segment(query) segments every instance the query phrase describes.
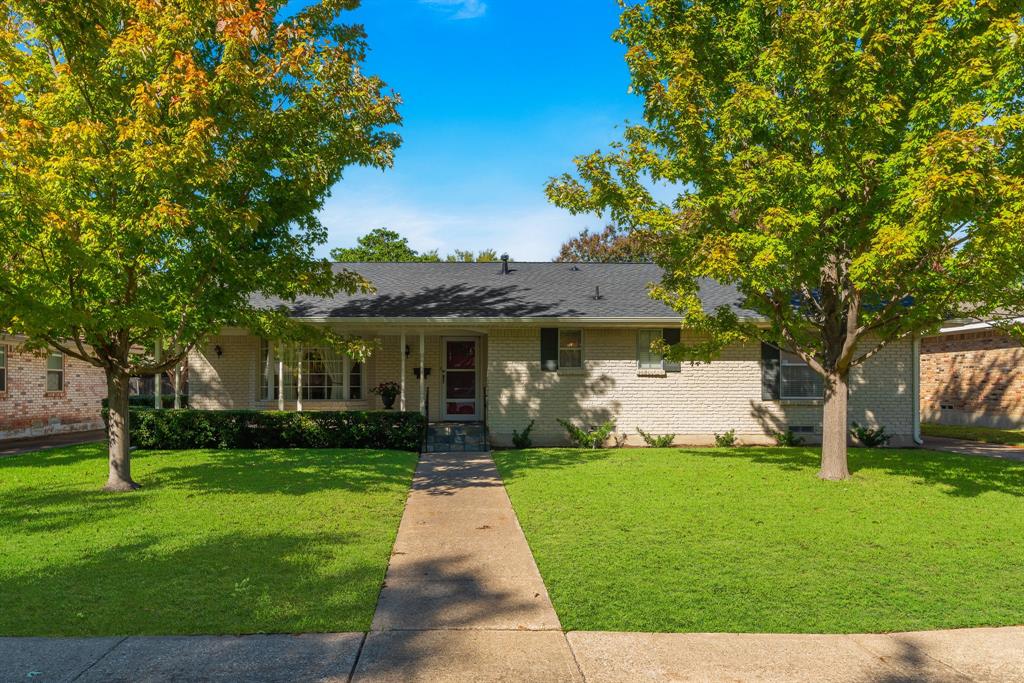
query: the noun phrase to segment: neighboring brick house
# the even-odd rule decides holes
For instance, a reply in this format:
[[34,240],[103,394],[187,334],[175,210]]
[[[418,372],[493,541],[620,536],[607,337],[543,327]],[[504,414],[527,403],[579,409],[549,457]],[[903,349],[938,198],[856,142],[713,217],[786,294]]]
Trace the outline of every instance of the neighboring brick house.
[[0,440],[97,429],[102,429],[101,402],[106,395],[106,382],[102,370],[59,353],[41,354],[21,350],[19,338],[0,338]]
[[[197,409],[382,409],[381,399],[369,389],[387,380],[404,385],[397,407],[425,411],[431,421],[485,422],[493,445],[510,445],[512,433],[535,421],[533,440],[536,445],[565,444],[566,435],[557,418],[591,426],[614,418],[627,443],[642,444],[637,428],[655,434],[677,434],[677,443],[712,444],[715,434],[733,429],[745,443],[771,443],[770,431],[795,430],[812,442],[821,438],[822,382],[803,362],[768,345],[747,344],[731,347],[710,365],[668,364],[649,349],[655,338],[676,342],[687,335],[676,312],[648,295],[648,285],[661,279],[661,270],[650,264],[511,263],[411,263],[403,264],[342,264],[369,279],[378,290],[375,294],[302,299],[289,305],[294,318],[378,341],[379,347],[365,364],[356,363],[327,349],[282,347],[239,330],[225,330],[190,355],[190,404]],[[918,442],[917,343],[908,340],[888,347],[852,373],[849,419],[871,426],[883,425],[894,437],[892,445],[912,445]],[[707,309],[731,305],[740,316],[755,317],[740,307],[736,290],[706,280],[700,293]],[[257,302],[275,308],[281,301]]]
[[1024,428],[1024,346],[1018,341],[984,323],[945,327],[936,335],[921,339],[921,413],[923,421],[944,424],[1012,428]]

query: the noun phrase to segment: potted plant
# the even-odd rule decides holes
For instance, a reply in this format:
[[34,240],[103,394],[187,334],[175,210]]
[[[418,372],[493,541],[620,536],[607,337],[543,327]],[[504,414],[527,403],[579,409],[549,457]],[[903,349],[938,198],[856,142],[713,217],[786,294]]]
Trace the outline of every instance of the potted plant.
[[393,409],[395,401],[401,390],[400,386],[397,382],[391,381],[386,381],[371,389],[371,392],[380,395],[385,409],[388,410]]

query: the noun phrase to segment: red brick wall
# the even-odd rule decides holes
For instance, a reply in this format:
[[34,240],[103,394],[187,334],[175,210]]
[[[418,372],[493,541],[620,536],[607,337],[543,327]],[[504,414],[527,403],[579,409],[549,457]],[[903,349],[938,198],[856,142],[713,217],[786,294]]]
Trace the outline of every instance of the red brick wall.
[[72,358],[65,358],[64,391],[57,393],[46,393],[46,357],[20,351],[15,343],[0,341],[7,349],[7,373],[6,391],[0,393],[0,439],[6,439],[102,428],[101,401],[106,395],[106,385],[103,371]]
[[1024,427],[1024,349],[1019,342],[997,331],[981,330],[923,338],[921,346],[921,415],[924,422],[1015,428]]

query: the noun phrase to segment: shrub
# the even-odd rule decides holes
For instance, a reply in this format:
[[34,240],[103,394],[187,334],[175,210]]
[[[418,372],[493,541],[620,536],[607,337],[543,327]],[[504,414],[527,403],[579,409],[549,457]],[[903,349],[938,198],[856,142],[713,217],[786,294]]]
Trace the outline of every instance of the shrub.
[[731,429],[722,434],[715,433],[714,437],[716,446],[722,448],[731,448],[737,446],[737,440],[735,432],[735,429]]
[[873,448],[886,445],[890,440],[892,436],[885,432],[884,425],[877,428],[870,428],[860,425],[856,422],[853,422],[852,434],[862,445],[868,448]]
[[596,449],[602,447],[613,432],[615,428],[615,421],[611,420],[599,426],[593,427],[588,430],[581,429],[567,420],[558,419],[557,421],[566,429],[570,439],[575,446],[582,448]]
[[371,412],[367,411],[315,412],[161,410],[130,408],[130,436],[132,444],[142,449],[179,450],[202,448],[229,449],[302,448],[374,448],[419,451],[427,420],[419,412]]
[[512,441],[515,448],[520,449],[526,449],[532,447],[532,440],[530,435],[536,421],[532,419],[525,429],[521,433],[516,430],[513,430]]
[[777,446],[788,447],[793,447],[802,445],[804,443],[804,439],[798,436],[793,432],[787,429],[785,432],[777,431],[772,431],[771,434],[775,441]]
[[671,447],[676,435],[672,434],[656,435],[644,432],[641,428],[637,427],[637,431],[649,447],[656,448],[666,448]]

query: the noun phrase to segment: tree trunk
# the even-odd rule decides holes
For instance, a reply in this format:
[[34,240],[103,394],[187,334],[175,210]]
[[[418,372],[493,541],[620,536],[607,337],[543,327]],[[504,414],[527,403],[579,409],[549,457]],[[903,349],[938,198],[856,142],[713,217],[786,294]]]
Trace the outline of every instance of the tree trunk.
[[826,388],[823,415],[823,428],[821,466],[819,477],[826,480],[843,480],[849,477],[847,450],[848,388],[848,374],[832,373],[826,377]]
[[109,469],[108,481],[103,490],[110,492],[122,492],[137,490],[141,486],[132,480],[130,470],[129,407],[129,376],[121,371],[108,368],[106,372],[108,389],[109,425],[108,453]]

